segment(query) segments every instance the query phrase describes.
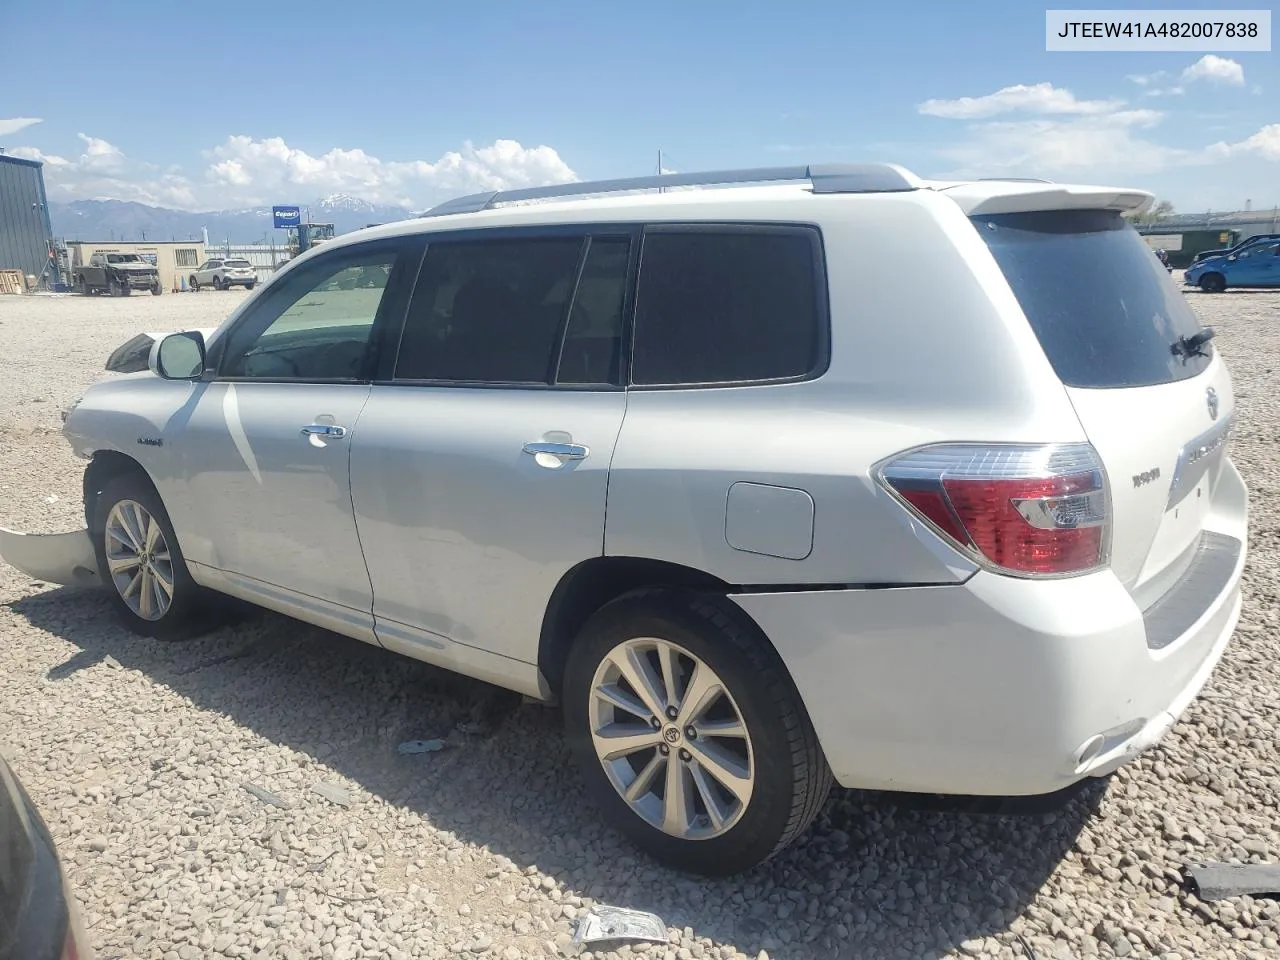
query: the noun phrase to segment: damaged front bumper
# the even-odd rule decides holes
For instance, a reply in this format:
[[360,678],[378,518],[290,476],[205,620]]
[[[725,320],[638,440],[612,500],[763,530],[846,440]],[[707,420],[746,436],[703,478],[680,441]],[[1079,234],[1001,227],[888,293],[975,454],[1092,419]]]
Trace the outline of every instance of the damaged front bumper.
[[0,560],[34,579],[53,584],[82,587],[101,586],[95,550],[87,529],[57,534],[26,534],[0,527]]

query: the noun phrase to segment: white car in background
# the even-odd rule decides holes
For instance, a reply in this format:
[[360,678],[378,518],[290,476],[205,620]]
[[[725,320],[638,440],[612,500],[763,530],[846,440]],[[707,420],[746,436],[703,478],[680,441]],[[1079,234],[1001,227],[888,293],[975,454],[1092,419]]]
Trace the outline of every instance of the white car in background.
[[245,259],[212,259],[207,261],[189,277],[189,285],[194,292],[205,286],[211,286],[215,289],[224,290],[237,285],[244,286],[246,290],[252,290],[257,282],[257,274],[251,263]]

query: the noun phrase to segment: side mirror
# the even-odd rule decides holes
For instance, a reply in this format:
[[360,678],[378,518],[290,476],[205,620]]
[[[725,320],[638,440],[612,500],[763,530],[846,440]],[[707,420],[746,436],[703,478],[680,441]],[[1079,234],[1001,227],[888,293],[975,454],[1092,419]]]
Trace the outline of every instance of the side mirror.
[[149,358],[148,365],[152,372],[164,379],[173,380],[196,380],[203,374],[205,362],[205,345],[203,335],[198,331],[186,331],[168,335],[154,345]]
[[1234,254],[1232,254],[1227,257],[1228,262],[1229,261],[1235,261],[1238,259],[1238,255]]

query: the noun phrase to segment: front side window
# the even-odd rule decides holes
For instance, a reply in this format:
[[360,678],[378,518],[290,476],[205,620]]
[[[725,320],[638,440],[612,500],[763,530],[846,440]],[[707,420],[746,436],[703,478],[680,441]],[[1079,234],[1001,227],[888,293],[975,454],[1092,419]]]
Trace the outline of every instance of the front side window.
[[637,385],[704,385],[796,379],[815,374],[822,365],[826,348],[826,320],[820,288],[820,249],[816,232],[807,228],[708,229],[647,231],[643,241],[637,296],[631,382]]
[[547,384],[554,372],[554,363],[585,242],[584,237],[533,237],[511,239],[446,241],[429,244],[406,321],[394,371],[394,379],[509,384]]
[[219,377],[300,380],[361,380],[373,332],[397,258],[396,248],[381,244],[375,247],[354,247],[315,260],[281,280],[247,313],[230,333],[219,369]]
[[1259,244],[1243,251],[1238,255],[1238,259],[1253,258],[1261,258],[1271,256],[1275,256],[1280,249],[1280,244],[1271,243],[1273,244]]
[[631,240],[626,237],[593,237],[590,242],[570,311],[556,376],[556,383],[586,385],[619,383],[622,341]]

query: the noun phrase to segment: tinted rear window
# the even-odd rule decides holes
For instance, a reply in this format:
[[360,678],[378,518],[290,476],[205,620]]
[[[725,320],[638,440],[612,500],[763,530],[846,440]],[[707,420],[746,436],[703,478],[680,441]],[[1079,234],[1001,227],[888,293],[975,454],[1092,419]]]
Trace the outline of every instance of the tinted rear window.
[[227,267],[235,267],[242,268],[251,266],[250,262],[246,260],[229,260],[224,262]]
[[816,232],[807,228],[761,228],[748,230],[653,231],[644,236],[638,288],[633,353],[633,383],[647,385],[708,384],[793,379],[813,374],[824,360],[826,344],[825,316],[819,294],[820,250]]
[[973,222],[1000,266],[1059,378],[1068,386],[1092,388],[1132,387],[1168,383],[1193,377],[1206,368],[1213,349],[1207,344],[1203,356],[1185,357],[1173,352],[1174,343],[1201,330],[1199,322],[1164,268],[1135,230],[1116,213],[1101,211],[1051,211],[973,217]]

